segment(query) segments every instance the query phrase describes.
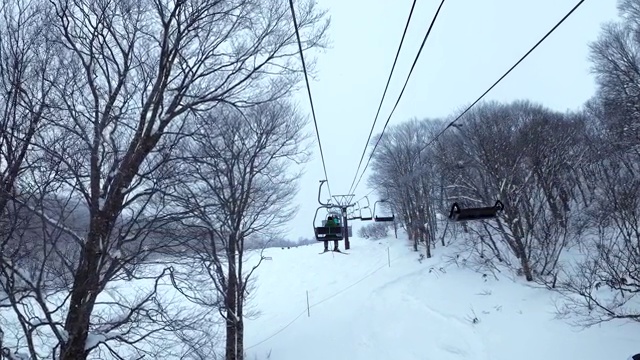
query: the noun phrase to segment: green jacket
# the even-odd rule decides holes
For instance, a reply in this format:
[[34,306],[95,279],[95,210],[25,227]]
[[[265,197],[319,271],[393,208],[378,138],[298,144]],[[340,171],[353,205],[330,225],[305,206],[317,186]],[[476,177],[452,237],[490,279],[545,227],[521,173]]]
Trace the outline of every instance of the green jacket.
[[337,224],[334,219],[330,219],[326,221],[325,226],[328,227],[336,227],[337,225]]

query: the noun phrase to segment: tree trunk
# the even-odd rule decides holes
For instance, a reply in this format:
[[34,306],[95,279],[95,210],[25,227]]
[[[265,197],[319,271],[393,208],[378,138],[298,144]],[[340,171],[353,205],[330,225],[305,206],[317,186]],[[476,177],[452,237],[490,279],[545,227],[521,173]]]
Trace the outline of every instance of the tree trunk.
[[431,258],[432,257],[431,248],[432,243],[428,234],[425,234],[426,256],[427,258]]
[[243,310],[243,306],[244,300],[243,302],[242,298],[245,294],[240,294],[240,298],[238,300],[238,317],[236,329],[237,331],[236,335],[237,345],[236,343],[237,348],[236,359],[239,360],[244,360],[244,333]]
[[236,335],[236,360],[244,360],[244,324],[243,317],[244,301],[246,294],[246,281],[250,280],[243,276],[243,265],[244,243],[244,234],[239,235],[238,248],[238,257],[237,276],[239,287],[237,294],[237,312]]
[[519,254],[519,258],[521,263],[523,273],[527,281],[533,281],[533,277],[531,268],[530,266],[528,257],[526,253],[525,247],[521,239],[517,238],[518,239],[515,239],[518,249]]
[[484,237],[481,236],[481,239],[482,243],[487,245],[491,250],[494,256],[496,256],[496,257],[499,262],[503,262],[503,257],[500,251],[500,249],[495,240],[491,232],[491,229],[488,228],[486,224],[483,224],[486,233],[486,237],[490,240],[487,242],[484,241]]
[[398,228],[397,223],[395,220],[393,223],[394,233],[395,235],[395,239],[398,239]]
[[237,311],[238,287],[238,280],[236,272],[236,241],[234,235],[230,235],[227,253],[228,257],[228,281],[227,292],[225,295],[226,319],[226,335],[225,360],[237,360],[237,341],[238,331],[237,324],[239,315]]
[[441,245],[444,247],[446,245],[445,240],[445,236],[446,236],[449,224],[448,220],[446,223],[445,221],[445,227],[442,234],[441,239]]
[[87,242],[82,253],[80,263],[75,273],[68,314],[65,322],[64,329],[69,335],[67,342],[61,347],[60,360],[83,360],[87,359],[89,353],[85,349],[89,328],[91,315],[99,290],[99,279],[98,268],[101,255],[98,246],[100,239],[106,232],[106,226],[105,221],[100,214],[94,217],[90,232],[87,237]]

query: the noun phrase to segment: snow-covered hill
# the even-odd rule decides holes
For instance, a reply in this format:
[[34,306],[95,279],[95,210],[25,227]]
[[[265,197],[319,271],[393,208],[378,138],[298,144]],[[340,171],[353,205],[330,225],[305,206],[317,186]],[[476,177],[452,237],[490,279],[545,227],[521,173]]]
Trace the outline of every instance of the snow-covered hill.
[[[270,257],[258,270],[257,288],[252,291],[251,305],[260,313],[259,317],[247,321],[245,346],[250,359],[297,360],[356,359],[414,359],[451,360],[455,359],[492,360],[563,360],[570,359],[593,360],[626,360],[630,355],[640,352],[639,324],[609,323],[583,330],[572,327],[555,317],[554,294],[544,289],[539,289],[505,275],[498,279],[460,268],[444,260],[442,248],[438,250],[440,257],[418,261],[418,254],[411,251],[406,240],[391,239],[380,241],[353,239],[349,255],[329,253],[318,255],[322,248],[320,244],[288,249],[275,248],[266,250],[264,255]],[[307,313],[307,292],[310,307]]]

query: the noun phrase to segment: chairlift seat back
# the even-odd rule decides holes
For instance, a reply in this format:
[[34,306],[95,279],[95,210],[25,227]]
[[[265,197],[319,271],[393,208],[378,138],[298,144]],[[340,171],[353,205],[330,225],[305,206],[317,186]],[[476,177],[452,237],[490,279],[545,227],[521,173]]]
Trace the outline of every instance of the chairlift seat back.
[[329,227],[324,226],[320,227],[316,227],[314,228],[317,241],[336,240],[343,240],[344,236],[343,235],[343,227]]
[[462,208],[456,203],[453,204],[450,212],[449,219],[456,222],[465,221],[482,220],[495,218],[498,212],[504,210],[504,205],[498,199],[494,206],[487,207],[467,208],[466,209]]
[[379,216],[381,217],[376,216],[374,220],[376,222],[392,222],[395,220],[395,216]]

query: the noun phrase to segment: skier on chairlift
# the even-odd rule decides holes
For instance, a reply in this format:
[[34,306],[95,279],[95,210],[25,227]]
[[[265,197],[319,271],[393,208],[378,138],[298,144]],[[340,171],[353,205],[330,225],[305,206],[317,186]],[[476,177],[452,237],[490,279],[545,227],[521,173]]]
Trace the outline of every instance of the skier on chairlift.
[[[333,227],[338,227],[339,225],[337,221],[335,220],[333,216],[329,216],[325,222],[325,226],[330,228]],[[334,251],[339,251],[338,242],[337,240],[334,240]],[[328,242],[326,239],[324,242],[324,252],[330,251],[328,249]],[[326,235],[326,237],[324,238],[335,237],[335,235]]]

